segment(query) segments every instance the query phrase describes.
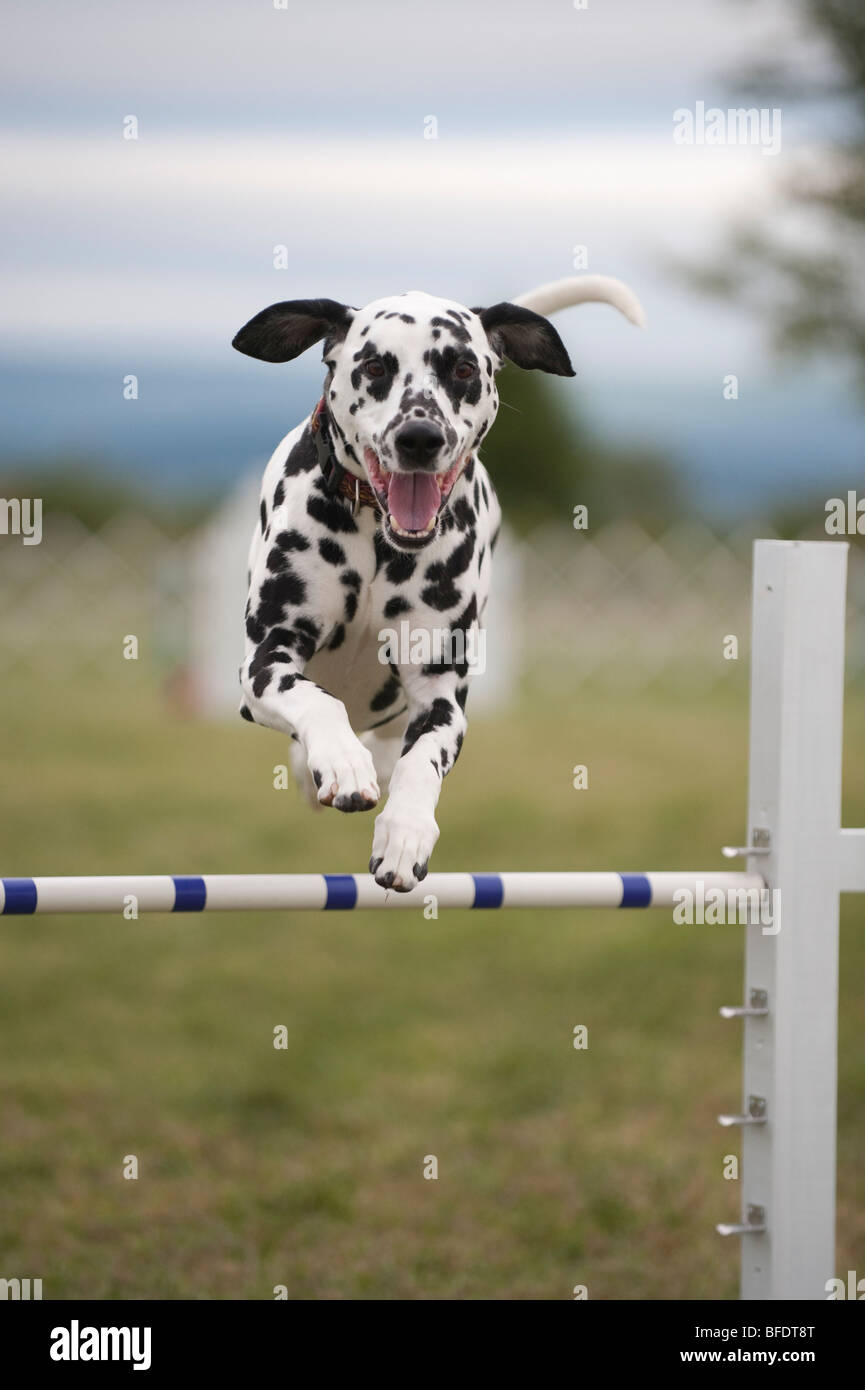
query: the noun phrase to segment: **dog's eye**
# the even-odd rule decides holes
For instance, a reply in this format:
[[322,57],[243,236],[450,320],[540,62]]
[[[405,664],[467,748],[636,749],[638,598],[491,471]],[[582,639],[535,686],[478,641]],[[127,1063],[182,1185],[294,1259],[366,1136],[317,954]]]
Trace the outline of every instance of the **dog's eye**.
[[377,379],[385,376],[385,368],[383,363],[380,358],[372,357],[365,362],[363,366],[363,370],[368,377]]
[[454,369],[454,374],[458,379],[467,380],[476,374],[478,370],[476,364],[468,360],[462,360],[457,363]]

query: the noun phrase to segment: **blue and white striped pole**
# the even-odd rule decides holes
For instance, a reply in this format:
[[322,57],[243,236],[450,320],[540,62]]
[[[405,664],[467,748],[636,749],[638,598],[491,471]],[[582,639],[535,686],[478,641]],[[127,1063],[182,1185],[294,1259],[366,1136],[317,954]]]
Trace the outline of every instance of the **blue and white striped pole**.
[[759,874],[707,871],[629,873],[575,872],[432,873],[408,894],[384,890],[368,875],[334,874],[286,874],[3,878],[0,882],[0,914],[14,915],[123,912],[132,897],[139,913],[166,912],[296,910],[339,910],[423,907],[432,895],[440,908],[486,909],[619,908],[672,907],[682,890],[698,895],[718,889],[725,893],[759,891],[765,885]]

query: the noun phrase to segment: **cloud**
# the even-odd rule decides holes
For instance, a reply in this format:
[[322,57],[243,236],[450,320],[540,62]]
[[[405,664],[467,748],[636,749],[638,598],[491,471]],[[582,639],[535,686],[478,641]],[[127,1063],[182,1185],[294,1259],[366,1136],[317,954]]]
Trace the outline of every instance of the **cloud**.
[[[270,300],[323,293],[355,303],[414,286],[473,302],[520,293],[540,281],[572,273],[575,246],[587,246],[590,270],[630,277],[643,297],[658,291],[657,251],[663,246],[692,246],[723,218],[772,193],[775,166],[754,150],[681,148],[668,138],[479,138],[451,140],[322,137],[300,140],[278,135],[221,139],[197,133],[123,141],[118,127],[108,138],[24,134],[7,141],[3,184],[20,210],[13,230],[19,254],[0,278],[7,333],[19,352],[74,351],[216,355],[244,319]],[[274,270],[273,247],[286,246],[288,270]]]
[[98,121],[121,108],[150,118],[229,128],[252,124],[262,128],[306,115],[312,125],[337,121],[349,132],[427,112],[460,112],[468,124],[533,125],[540,119],[566,120],[568,109],[612,111],[645,108],[653,93],[667,91],[688,99],[692,83],[715,82],[747,52],[754,57],[791,29],[791,15],[782,0],[746,5],[724,0],[592,0],[585,10],[566,0],[440,0],[432,5],[393,0],[334,0],[317,6],[289,0],[283,10],[267,0],[146,0],[84,0],[66,6],[41,0],[7,0],[0,70],[7,110],[39,120]]

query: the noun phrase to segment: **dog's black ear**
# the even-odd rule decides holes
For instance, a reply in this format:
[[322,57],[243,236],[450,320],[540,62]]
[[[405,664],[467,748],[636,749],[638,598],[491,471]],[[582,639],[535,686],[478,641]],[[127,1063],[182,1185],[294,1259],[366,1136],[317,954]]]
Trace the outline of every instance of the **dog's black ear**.
[[293,359],[317,342],[325,338],[335,343],[344,338],[355,312],[348,306],[329,299],[324,299],[285,301],[274,304],[260,312],[241,329],[232,341],[232,347],[245,354],[268,362],[283,362]]
[[575,376],[566,348],[556,330],[547,318],[525,308],[506,301],[483,309],[475,309],[481,320],[492,345],[499,354],[506,357],[522,369],[537,369],[563,376]]

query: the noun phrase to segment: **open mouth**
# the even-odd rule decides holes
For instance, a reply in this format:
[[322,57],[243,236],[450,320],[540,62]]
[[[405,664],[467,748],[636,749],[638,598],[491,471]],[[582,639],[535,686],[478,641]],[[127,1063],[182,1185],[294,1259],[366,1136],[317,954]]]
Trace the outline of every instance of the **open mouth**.
[[393,472],[385,468],[374,450],[368,447],[364,450],[364,458],[371,484],[387,521],[388,529],[401,543],[417,546],[426,544],[435,534],[439,517],[446,501],[461,471],[464,460],[459,458],[447,472],[436,474],[425,472]]

